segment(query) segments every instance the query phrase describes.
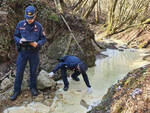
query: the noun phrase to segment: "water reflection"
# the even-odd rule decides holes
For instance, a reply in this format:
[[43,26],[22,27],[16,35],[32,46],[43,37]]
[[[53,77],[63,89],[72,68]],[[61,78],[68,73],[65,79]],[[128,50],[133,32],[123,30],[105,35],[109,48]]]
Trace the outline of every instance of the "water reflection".
[[[53,113],[86,113],[87,109],[84,107],[80,105],[81,98],[87,102],[87,104],[92,104],[97,103],[101,100],[102,96],[106,93],[108,88],[118,80],[120,79],[126,74],[130,71],[134,69],[144,65],[148,63],[143,61],[142,62],[142,57],[143,51],[134,50],[125,49],[127,50],[122,51],[107,49],[108,50],[102,53],[109,56],[109,57],[102,59],[97,59],[96,62],[96,66],[88,70],[88,75],[93,89],[93,93],[89,95],[89,94],[85,93],[87,88],[82,78],[82,76],[78,77],[80,78],[80,82],[76,82],[72,80],[70,80],[70,85],[69,90],[68,92],[64,92],[62,89],[63,85],[59,85],[61,89],[57,91],[57,101],[51,107]],[[60,100],[58,97],[61,93],[63,96]]]
[[[82,78],[82,76],[79,76],[80,80],[80,82],[73,81],[69,77],[70,81],[69,90],[66,92],[63,91],[63,82],[59,80],[59,84],[60,90],[56,91],[56,95],[53,104],[50,106],[46,106],[40,103],[32,103],[28,105],[29,107],[24,106],[20,107],[12,107],[13,110],[10,112],[6,110],[5,111],[4,113],[18,113],[27,112],[29,113],[28,110],[33,113],[82,113],[86,113],[87,110],[91,108],[87,106],[95,104],[94,105],[98,104],[103,96],[106,94],[108,88],[118,80],[120,79],[130,71],[137,68],[147,64],[147,62],[144,62],[142,59],[144,51],[136,50],[132,49],[132,50],[127,49],[123,51],[122,51],[107,49],[108,50],[102,53],[109,56],[107,58],[101,59],[98,58],[95,63],[96,63],[96,67],[89,68],[88,72],[87,72],[93,89],[93,93],[91,94],[87,94],[86,90],[87,88]],[[82,100],[86,101],[84,105],[80,105],[81,101]]]

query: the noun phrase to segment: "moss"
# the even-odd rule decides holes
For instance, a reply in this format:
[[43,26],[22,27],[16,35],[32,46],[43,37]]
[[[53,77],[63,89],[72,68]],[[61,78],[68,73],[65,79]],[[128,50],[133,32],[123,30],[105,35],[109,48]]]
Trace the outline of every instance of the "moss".
[[52,14],[48,16],[50,19],[56,22],[60,21],[59,20],[59,18],[57,14],[55,13],[50,13]]
[[53,12],[50,8],[45,8],[44,10],[40,15],[40,16],[44,16],[42,15],[49,17],[47,18],[53,21],[58,22],[59,20],[59,18],[57,14]]

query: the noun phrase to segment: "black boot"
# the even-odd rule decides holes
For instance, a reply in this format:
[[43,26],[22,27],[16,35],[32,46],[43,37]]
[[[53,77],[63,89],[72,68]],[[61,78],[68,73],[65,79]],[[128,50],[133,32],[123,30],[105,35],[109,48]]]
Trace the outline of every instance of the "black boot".
[[72,79],[76,81],[80,81],[80,80],[77,76],[76,78],[72,77]]
[[64,86],[63,90],[66,91],[68,91],[69,86],[68,88],[68,86]]
[[37,96],[38,94],[38,93],[37,89],[33,88],[31,90],[32,96]]
[[13,101],[17,99],[18,98],[16,97],[20,95],[20,92],[14,92],[14,93],[11,97],[10,95],[10,100],[12,100]]

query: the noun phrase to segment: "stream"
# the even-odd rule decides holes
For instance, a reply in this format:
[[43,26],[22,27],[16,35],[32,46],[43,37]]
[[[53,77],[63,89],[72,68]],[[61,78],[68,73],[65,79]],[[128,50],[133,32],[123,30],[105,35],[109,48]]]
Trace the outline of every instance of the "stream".
[[[138,68],[147,64],[148,62],[142,60],[145,51],[143,50],[129,49],[125,49],[121,51],[112,49],[108,49],[105,51],[101,53],[108,56],[108,57],[101,59],[97,58],[95,64],[97,65],[93,66],[95,67],[89,68],[87,73],[93,90],[93,93],[89,94],[87,92],[87,88],[85,84],[81,75],[79,76],[80,80],[79,82],[74,81],[70,78],[68,78],[70,83],[68,92],[64,91],[63,90],[63,82],[58,80],[58,84],[59,90],[56,91],[56,95],[53,102],[51,106],[45,106],[41,107],[41,110],[43,107],[44,111],[40,110],[41,105],[38,108],[37,106],[34,102],[28,105],[36,112],[32,112],[35,113],[85,113],[93,107],[91,106],[95,106],[100,103],[100,102],[102,98],[107,92],[108,88],[112,86],[114,84],[119,80],[123,78],[126,74],[134,69]],[[22,111],[27,111],[27,109],[20,107],[12,107],[4,111],[4,113],[27,113]],[[15,112],[16,110],[17,109],[22,109],[21,112]]]
[[95,61],[96,66],[91,68],[89,68],[87,73],[92,86],[93,92],[91,95],[86,92],[87,88],[82,78],[82,76],[79,76],[80,80],[80,82],[73,81],[73,80],[69,78],[70,80],[70,84],[69,89],[66,93],[62,90],[63,86],[61,80],[60,83],[60,88],[56,93],[56,97],[54,102],[52,106],[51,107],[51,112],[56,113],[85,113],[92,108],[89,105],[95,106],[99,103],[103,96],[107,93],[107,89],[117,82],[117,80],[121,79],[129,72],[134,69],[138,68],[148,63],[142,60],[143,56],[144,55],[142,50],[128,49],[121,51],[109,49],[108,49],[104,52],[101,53],[108,56],[107,58],[101,59],[97,58],[96,63]]

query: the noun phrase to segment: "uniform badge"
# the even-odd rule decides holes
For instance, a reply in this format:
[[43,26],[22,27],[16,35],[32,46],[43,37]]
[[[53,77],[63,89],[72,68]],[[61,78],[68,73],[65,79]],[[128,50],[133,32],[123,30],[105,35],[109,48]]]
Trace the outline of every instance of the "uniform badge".
[[39,29],[34,29],[35,32],[39,31],[37,30]]
[[28,16],[31,16],[33,14],[30,12],[28,12]]
[[34,29],[34,31],[37,32],[38,30],[37,26],[35,24]]

